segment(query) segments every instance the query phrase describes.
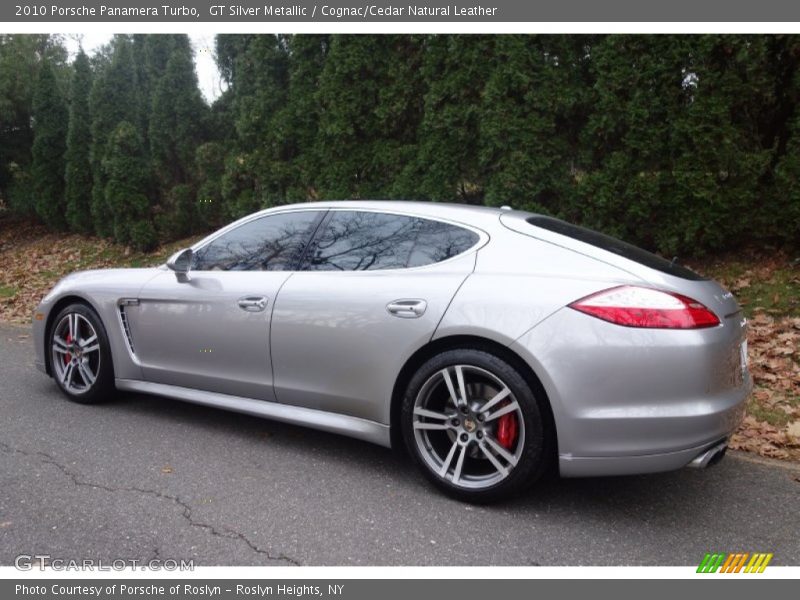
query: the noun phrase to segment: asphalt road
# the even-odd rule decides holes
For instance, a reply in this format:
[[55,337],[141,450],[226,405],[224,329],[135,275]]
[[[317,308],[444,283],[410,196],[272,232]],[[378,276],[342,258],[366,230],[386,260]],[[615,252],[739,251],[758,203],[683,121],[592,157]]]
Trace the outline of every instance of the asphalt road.
[[194,559],[196,565],[660,565],[697,565],[706,551],[773,551],[775,565],[800,565],[800,470],[750,460],[732,452],[713,469],[634,477],[548,481],[524,497],[497,507],[474,507],[445,498],[428,486],[407,459],[382,448],[333,435],[154,397],[127,395],[102,406],[81,406],[65,400],[51,381],[32,367],[33,351],[28,329],[0,324],[0,564],[10,565],[18,554],[46,554],[65,559]]

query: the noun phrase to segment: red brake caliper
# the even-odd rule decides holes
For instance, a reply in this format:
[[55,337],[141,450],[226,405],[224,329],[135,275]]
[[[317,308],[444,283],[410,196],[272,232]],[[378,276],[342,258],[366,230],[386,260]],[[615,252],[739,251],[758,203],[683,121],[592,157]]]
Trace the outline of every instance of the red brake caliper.
[[[71,357],[70,353],[66,353],[64,356],[64,364],[66,365],[70,363]],[[70,344],[72,340],[71,335],[67,334],[66,340],[67,344]]]
[[517,439],[518,431],[517,415],[513,413],[509,413],[500,417],[498,420],[497,431],[496,435],[499,443],[502,447],[508,450],[512,449]]

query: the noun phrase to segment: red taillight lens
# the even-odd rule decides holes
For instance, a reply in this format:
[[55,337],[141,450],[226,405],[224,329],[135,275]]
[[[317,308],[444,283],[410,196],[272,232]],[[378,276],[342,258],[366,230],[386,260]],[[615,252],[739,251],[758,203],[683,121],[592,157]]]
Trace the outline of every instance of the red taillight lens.
[[714,313],[700,302],[679,294],[648,288],[632,286],[620,286],[593,294],[568,305],[573,309],[609,322],[628,327],[677,329],[695,329],[711,327],[719,325],[720,321]]

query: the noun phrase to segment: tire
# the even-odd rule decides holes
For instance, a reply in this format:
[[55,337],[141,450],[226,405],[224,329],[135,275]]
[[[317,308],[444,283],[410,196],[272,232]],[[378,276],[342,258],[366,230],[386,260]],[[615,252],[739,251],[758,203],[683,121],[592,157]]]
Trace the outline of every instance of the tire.
[[72,401],[83,404],[96,404],[110,399],[115,391],[113,366],[109,343],[105,328],[96,312],[87,305],[79,303],[69,305],[59,312],[48,332],[46,350],[49,354],[51,375],[62,392]]
[[[549,428],[545,410],[529,384],[516,368],[496,355],[481,350],[464,348],[446,351],[430,359],[419,368],[408,384],[401,407],[401,427],[406,447],[427,478],[447,495],[466,502],[483,504],[507,499],[525,490],[542,476],[551,462],[553,433]],[[466,390],[467,403],[461,402],[462,389]]]

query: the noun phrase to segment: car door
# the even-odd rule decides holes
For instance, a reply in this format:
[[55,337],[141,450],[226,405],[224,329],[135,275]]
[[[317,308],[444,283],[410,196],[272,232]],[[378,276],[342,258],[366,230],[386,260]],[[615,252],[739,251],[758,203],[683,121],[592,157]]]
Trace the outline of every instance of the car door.
[[323,214],[318,211],[301,210],[257,217],[226,231],[196,249],[187,280],[180,281],[172,271],[165,270],[147,283],[140,292],[137,302],[121,307],[129,325],[133,352],[142,368],[144,378],[148,381],[265,400],[274,400],[269,343],[270,316],[278,291],[290,276]]
[[302,266],[283,286],[274,307],[271,340],[276,395],[279,402],[355,416],[388,424],[391,390],[400,368],[413,352],[429,340],[459,286],[475,268],[475,248],[486,235],[466,227],[411,216],[368,211],[331,210],[312,241]]

